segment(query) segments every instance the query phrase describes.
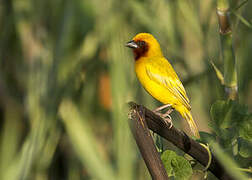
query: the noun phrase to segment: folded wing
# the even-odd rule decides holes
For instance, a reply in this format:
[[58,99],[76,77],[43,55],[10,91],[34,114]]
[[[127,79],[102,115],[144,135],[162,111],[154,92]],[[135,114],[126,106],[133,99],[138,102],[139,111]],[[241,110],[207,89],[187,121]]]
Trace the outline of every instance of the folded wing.
[[[170,64],[166,59],[161,60],[163,61],[154,61],[147,64],[146,65],[146,72],[150,79],[151,79],[162,86],[163,87],[167,89],[171,94],[177,98],[179,102],[181,102],[189,111],[191,108],[191,107],[189,103],[189,100],[187,96],[184,88],[182,84],[177,75]],[[163,68],[158,68],[161,67]]]

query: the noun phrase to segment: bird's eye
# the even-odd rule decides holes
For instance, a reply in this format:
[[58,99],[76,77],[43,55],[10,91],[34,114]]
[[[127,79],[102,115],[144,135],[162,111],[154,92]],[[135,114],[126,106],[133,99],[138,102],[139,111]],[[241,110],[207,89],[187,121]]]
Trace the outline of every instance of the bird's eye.
[[139,43],[140,47],[144,47],[145,46],[145,42],[144,41],[140,41]]

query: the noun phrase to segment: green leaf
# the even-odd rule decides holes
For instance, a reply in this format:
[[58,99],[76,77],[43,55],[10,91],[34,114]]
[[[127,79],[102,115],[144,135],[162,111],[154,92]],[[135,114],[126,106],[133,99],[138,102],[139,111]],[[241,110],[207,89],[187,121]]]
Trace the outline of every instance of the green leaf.
[[214,126],[217,127],[224,129],[228,127],[229,127],[229,123],[231,116],[231,109],[232,105],[228,102],[224,101],[216,101],[212,106],[210,111],[212,119],[213,119]]
[[236,10],[238,10],[239,9],[247,3],[248,3],[248,0],[244,0],[243,2],[238,5],[235,9]]
[[213,120],[211,125],[215,130],[218,129],[225,129],[233,127],[240,126],[243,121],[248,117],[248,112],[246,107],[237,103],[237,102],[229,100],[227,101],[219,101],[221,100],[217,101],[212,105],[210,112]]
[[224,77],[222,73],[213,62],[214,61],[210,61],[210,62],[214,69],[218,79],[219,79],[222,85],[224,84]]
[[233,12],[234,14],[243,24],[252,29],[252,24],[248,22],[250,21],[247,20],[239,14],[235,12]]
[[172,176],[177,180],[186,180],[190,178],[193,172],[192,173],[192,168],[190,164],[184,157],[177,155],[174,151],[168,150],[166,150],[161,156],[161,158],[163,162],[166,169],[167,173],[169,177]]
[[243,122],[241,125],[240,129],[239,130],[240,137],[241,137],[247,140],[252,140],[252,115],[249,115]]
[[238,104],[238,103],[234,101],[229,100],[227,101],[218,101],[213,104],[211,108],[211,113],[212,121],[210,125],[213,129],[219,138],[220,138],[219,141],[225,149],[227,151],[232,152],[232,150],[234,154],[234,146],[232,147],[231,145],[235,145],[234,143],[238,137],[241,137],[248,140],[252,138],[252,115],[249,114],[246,106]]
[[206,143],[210,142],[211,141],[216,141],[216,136],[215,136],[212,134],[205,132],[200,132],[200,138],[201,136],[200,140],[201,142]]
[[249,179],[248,178],[244,172],[239,171],[239,167],[234,161],[232,157],[228,156],[226,152],[216,143],[213,141],[214,142],[210,142],[211,148],[212,146],[212,151],[215,156],[223,166],[227,172],[229,172],[233,179],[245,180]]
[[241,138],[239,140],[239,154],[243,157],[245,158],[252,157],[252,141],[245,140]]
[[156,147],[158,151],[158,152],[162,153],[164,151],[164,147],[162,146],[164,146],[163,142],[162,137],[158,136],[160,135],[155,134],[154,137],[155,137],[155,141]]

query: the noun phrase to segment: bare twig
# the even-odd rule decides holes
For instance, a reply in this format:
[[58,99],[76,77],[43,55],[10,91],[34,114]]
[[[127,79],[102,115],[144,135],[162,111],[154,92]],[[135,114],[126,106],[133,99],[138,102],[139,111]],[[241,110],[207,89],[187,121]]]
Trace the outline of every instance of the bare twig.
[[130,123],[131,130],[133,134],[142,156],[151,175],[153,180],[168,180],[168,176],[165,169],[160,157],[159,153],[158,153],[151,135],[145,120],[145,108],[141,106],[136,106],[130,111],[129,115]]
[[[166,125],[162,118],[153,113],[152,111],[144,107],[145,106],[138,105],[132,102],[129,103],[129,104],[131,108],[131,112],[135,112],[133,114],[142,113],[138,110],[144,111],[145,117],[146,122],[148,126],[148,127],[144,127],[146,131],[148,129],[147,128],[151,129],[154,132],[158,134],[167,140],[172,143],[180,149],[194,158],[205,167],[208,163],[209,159],[208,152],[203,146],[189,137],[183,132],[180,131],[173,126],[173,127],[169,128],[169,125]],[[210,165],[208,169],[218,178],[222,180],[231,180],[233,179],[224,168],[212,153],[212,160]],[[134,123],[138,123],[138,129],[135,129],[135,131],[139,131],[143,129],[144,128],[140,128],[141,124],[140,120],[136,121],[138,122],[134,121]],[[135,134],[136,141],[140,139],[139,134]],[[143,151],[142,147],[139,146],[140,151]]]

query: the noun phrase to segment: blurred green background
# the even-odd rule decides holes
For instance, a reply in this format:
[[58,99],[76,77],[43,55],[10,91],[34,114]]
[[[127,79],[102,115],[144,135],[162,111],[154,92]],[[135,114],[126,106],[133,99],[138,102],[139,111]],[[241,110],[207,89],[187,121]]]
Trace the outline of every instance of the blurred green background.
[[[113,0],[52,0],[0,0],[0,179],[8,180],[15,179],[110,179],[150,179],[148,172],[136,146],[128,127],[126,102],[133,101],[142,104],[151,109],[160,104],[147,94],[140,85],[136,78],[134,70],[134,61],[131,51],[124,46],[126,42],[132,39],[138,32],[150,32],[158,39],[165,55],[171,62],[183,83],[186,89],[192,105],[192,113],[201,131],[212,132],[208,125],[211,121],[209,113],[211,104],[218,99],[224,99],[223,87],[217,78],[210,61],[214,62],[219,69],[223,70],[216,12],[216,2],[212,0],[197,1],[189,0],[129,0],[125,1]],[[237,14],[231,13],[231,18],[233,25],[233,38],[238,70],[239,86],[239,99],[241,103],[248,105],[250,112],[252,107],[252,36],[250,23],[252,23],[252,3],[248,2],[239,9],[234,8],[244,1],[233,0],[230,5]],[[176,112],[172,114],[175,126],[189,133],[187,125]],[[167,143],[170,148],[175,148]]]

